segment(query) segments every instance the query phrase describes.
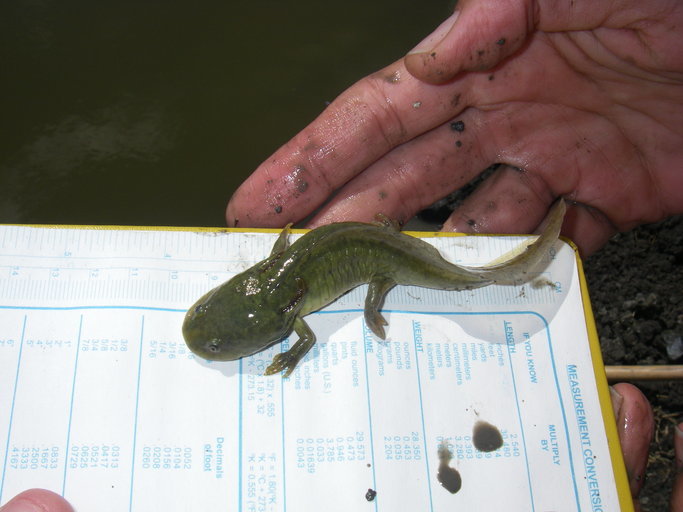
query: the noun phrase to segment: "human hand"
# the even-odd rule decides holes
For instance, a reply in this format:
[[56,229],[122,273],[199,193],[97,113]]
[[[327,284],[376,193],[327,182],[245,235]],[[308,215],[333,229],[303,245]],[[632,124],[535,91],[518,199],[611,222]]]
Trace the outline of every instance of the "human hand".
[[563,232],[577,243],[586,256],[604,244],[613,233],[683,211],[683,38],[683,3],[672,0],[598,2],[538,0],[466,0],[458,3],[458,11],[403,59],[363,79],[341,94],[318,118],[261,165],[233,196],[226,211],[227,225],[277,227],[303,219],[329,199],[308,226],[343,220],[370,220],[379,212],[401,221],[468,182],[492,163],[506,163],[445,222],[444,229],[468,232],[522,233],[534,230],[555,198],[562,195],[577,204],[568,212]]
[[19,494],[0,508],[0,512],[74,512],[73,509],[65,499],[53,492],[42,489],[30,489]]

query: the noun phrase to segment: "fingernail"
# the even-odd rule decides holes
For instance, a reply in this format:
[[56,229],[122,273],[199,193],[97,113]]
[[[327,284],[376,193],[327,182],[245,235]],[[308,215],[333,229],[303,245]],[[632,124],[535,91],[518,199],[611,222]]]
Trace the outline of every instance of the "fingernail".
[[623,397],[613,386],[609,386],[611,398],[615,419],[618,424],[619,416],[623,402]]
[[456,10],[452,15],[443,22],[433,32],[420,42],[420,43],[407,53],[407,55],[423,53],[427,53],[437,46],[437,45],[449,32],[457,19],[459,15],[459,10]]

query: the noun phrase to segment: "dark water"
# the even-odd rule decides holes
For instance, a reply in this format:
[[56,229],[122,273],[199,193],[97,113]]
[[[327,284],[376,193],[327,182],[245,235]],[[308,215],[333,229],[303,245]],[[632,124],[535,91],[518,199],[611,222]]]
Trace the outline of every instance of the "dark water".
[[217,2],[177,0],[152,1],[90,0],[85,1],[7,0],[0,5],[0,223],[48,223],[222,226],[226,201],[242,180],[278,147],[313,119],[333,97],[358,79],[400,57],[452,11],[453,1],[392,0],[328,2],[310,1],[259,1]]

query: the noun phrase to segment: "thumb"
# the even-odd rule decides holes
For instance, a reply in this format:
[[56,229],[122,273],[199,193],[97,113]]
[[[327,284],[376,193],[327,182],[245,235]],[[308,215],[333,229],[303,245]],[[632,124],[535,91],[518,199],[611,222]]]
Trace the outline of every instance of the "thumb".
[[73,512],[73,508],[62,497],[55,493],[44,489],[30,489],[19,494],[0,508],[0,512]]
[[407,54],[404,60],[407,70],[418,79],[429,83],[438,84],[446,82],[462,71],[483,71],[491,68],[516,51],[523,45],[534,26],[534,15],[531,2],[527,0],[465,0],[458,3],[455,12],[432,33]]

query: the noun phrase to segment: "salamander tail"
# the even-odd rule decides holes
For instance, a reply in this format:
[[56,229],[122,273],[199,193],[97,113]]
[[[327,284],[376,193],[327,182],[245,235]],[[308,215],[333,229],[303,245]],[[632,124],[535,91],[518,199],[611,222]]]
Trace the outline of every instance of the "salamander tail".
[[564,199],[560,198],[551,208],[544,221],[545,226],[541,234],[519,254],[502,262],[482,267],[466,267],[468,271],[478,274],[483,278],[499,284],[514,284],[529,280],[529,273],[540,271],[539,265],[549,250],[555,243],[559,236],[566,211],[566,204]]

